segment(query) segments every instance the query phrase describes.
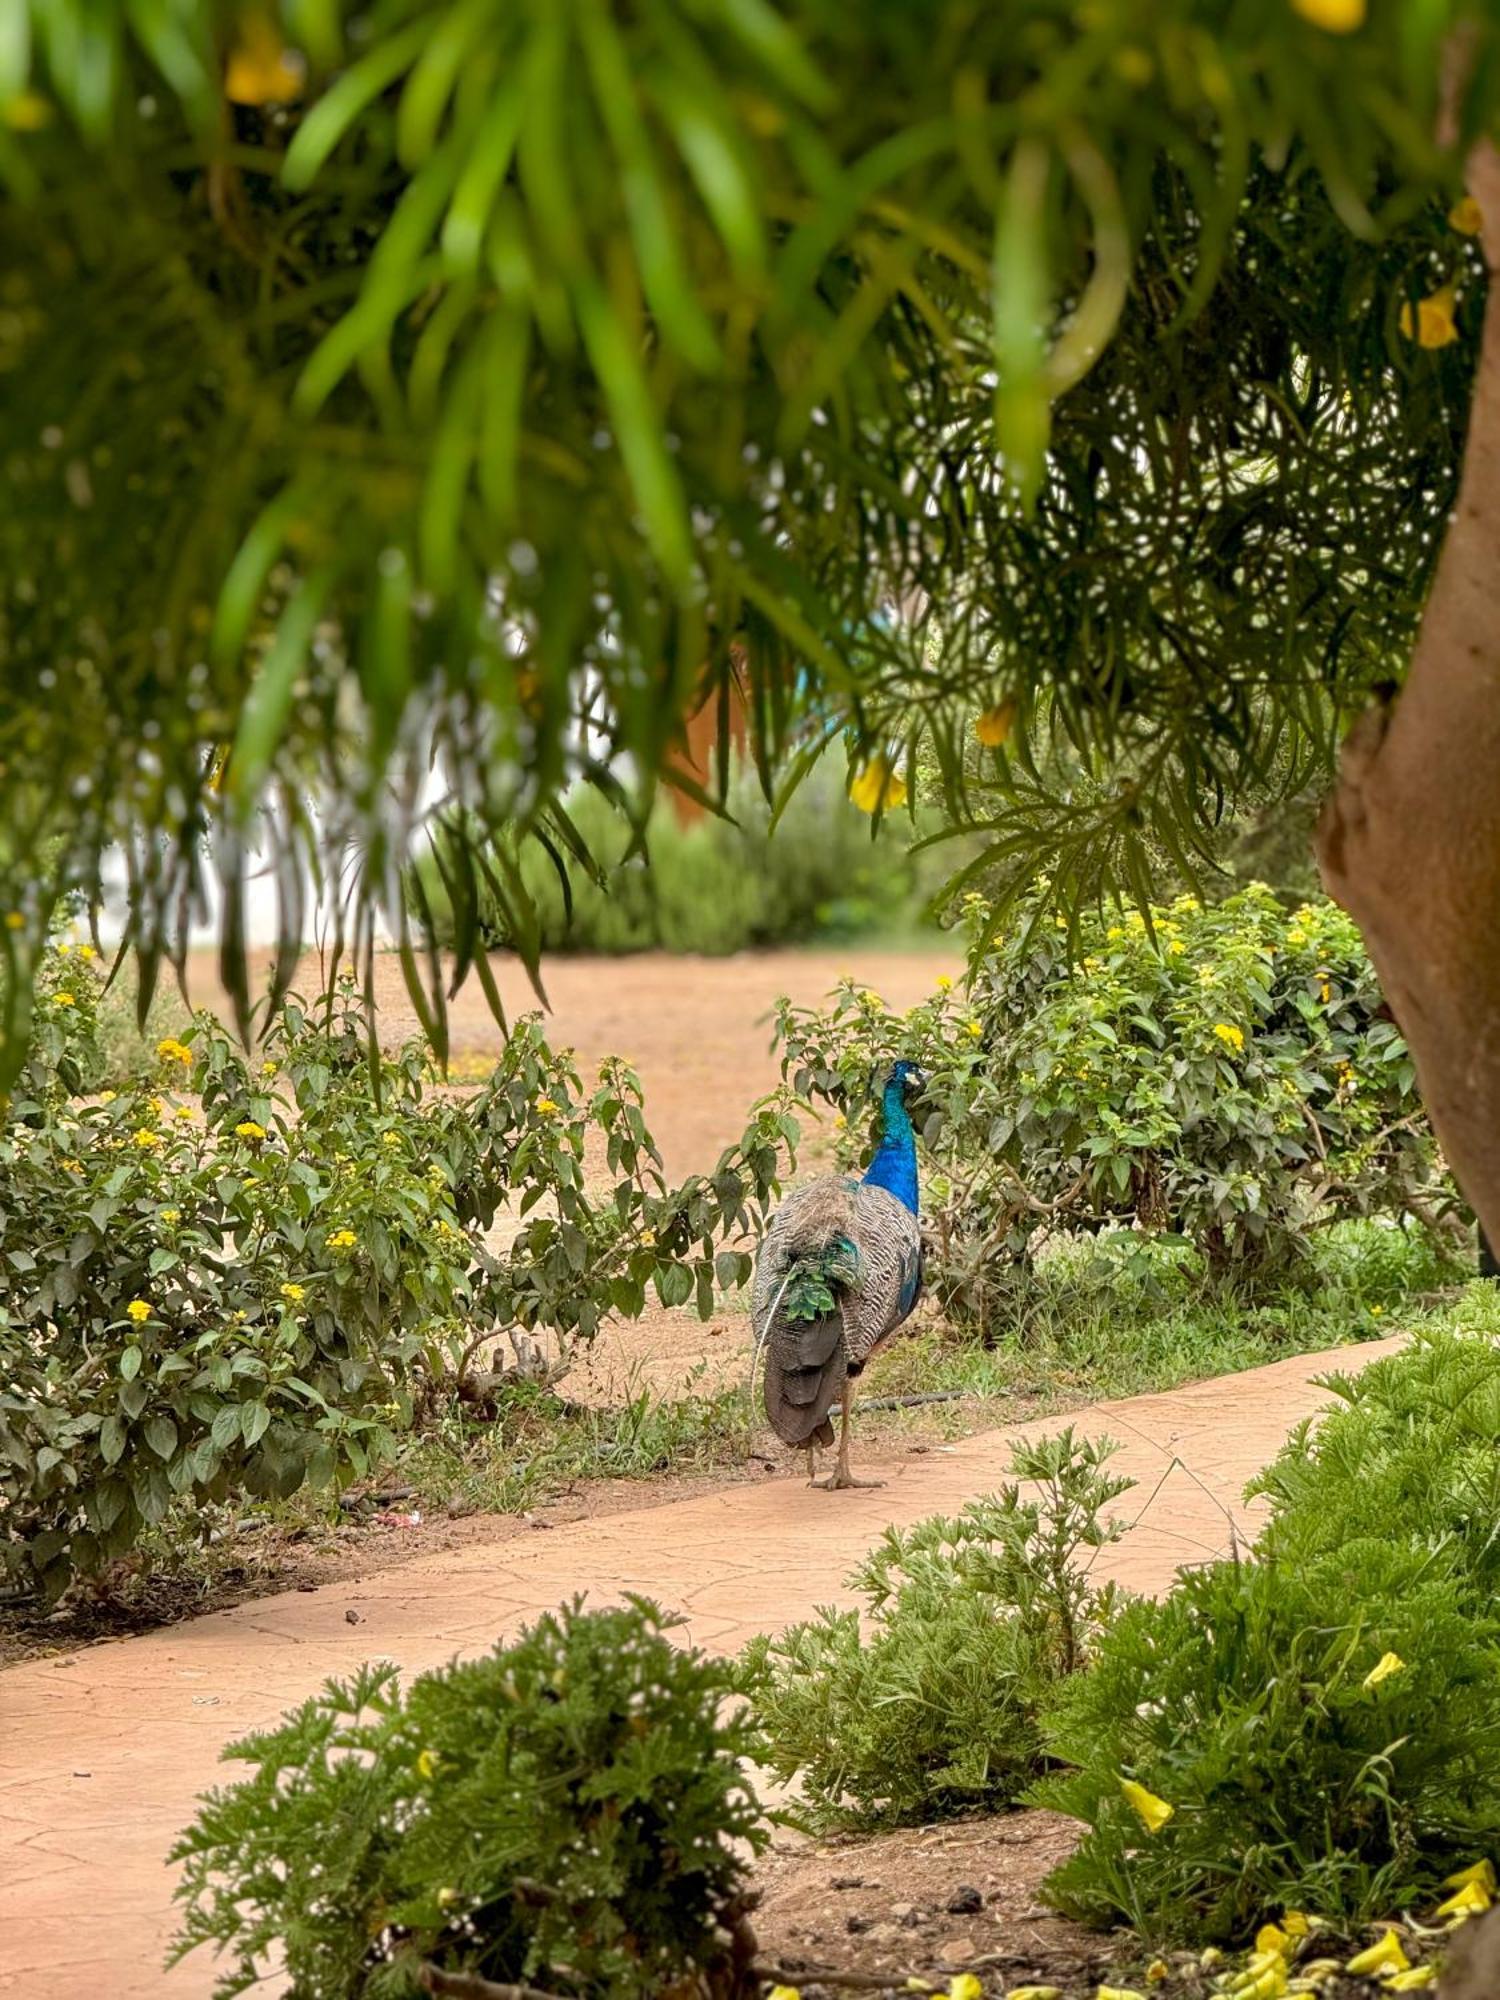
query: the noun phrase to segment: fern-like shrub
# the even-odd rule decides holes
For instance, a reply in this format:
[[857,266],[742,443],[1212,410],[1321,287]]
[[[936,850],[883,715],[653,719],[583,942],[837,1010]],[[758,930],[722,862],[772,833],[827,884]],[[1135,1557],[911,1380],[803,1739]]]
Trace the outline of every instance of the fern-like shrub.
[[754,1641],[745,1656],[746,1684],[769,1738],[768,1767],[784,1780],[797,1779],[814,1820],[865,1825],[910,1823],[1014,1801],[1041,1770],[1040,1709],[1062,1680],[1081,1667],[1113,1602],[1110,1590],[1095,1591],[1077,1558],[1118,1534],[1104,1511],[1130,1484],[1105,1470],[1113,1445],[1078,1441],[1067,1430],[1057,1437],[1015,1447],[1013,1468],[1019,1480],[1038,1483],[1034,1494],[1013,1483],[952,1519],[932,1518],[906,1530],[892,1527],[848,1582],[865,1599],[864,1610],[829,1610],[776,1636]]
[[[1338,1399],[1315,1423],[1302,1425],[1256,1484],[1273,1508],[1250,1559],[1184,1574],[1164,1600],[1126,1605],[1101,1640],[1089,1672],[1061,1686],[1043,1724],[1047,1754],[1077,1768],[1045,1780],[1032,1797],[1082,1819],[1088,1829],[1075,1855],[1049,1879],[1047,1894],[1065,1912],[1104,1924],[1125,1919],[1152,1940],[1240,1936],[1282,1903],[1354,1923],[1426,1902],[1449,1871],[1500,1850],[1500,1548],[1500,1354],[1491,1338],[1442,1330],[1330,1388]],[[1159,1831],[1147,1832],[1121,1786],[1133,1780],[1174,1809]],[[1474,1286],[1469,1308],[1480,1331],[1496,1331],[1500,1308],[1488,1286]]]
[[[1418,1547],[1389,1539],[1358,1542],[1306,1566],[1226,1562],[1185,1574],[1165,1600],[1132,1602],[1115,1618],[1089,1670],[1060,1686],[1043,1730],[1047,1753],[1076,1767],[1035,1787],[1031,1799],[1081,1818],[1088,1827],[1074,1855],[1048,1879],[1046,1896],[1064,1912],[1104,1926],[1124,1919],[1150,1942],[1241,1938],[1279,1907],[1309,1909],[1352,1925],[1437,1900],[1444,1875],[1500,1847],[1500,1625]],[[1132,1780],[1173,1809],[1157,1832],[1147,1831],[1122,1786]]]
[[214,1993],[227,2000],[283,1966],[291,1994],[309,2000],[399,2000],[418,1995],[421,1966],[561,1990],[588,2000],[629,2000],[675,1992],[729,1999],[758,1990],[747,1975],[752,1942],[741,1920],[747,1856],[764,1846],[767,1824],[742,1768],[758,1747],[752,1727],[727,1713],[734,1669],[669,1642],[670,1620],[638,1598],[617,1611],[562,1610],[483,1659],[421,1675],[403,1695],[393,1667],[373,1665],[326,1688],[272,1730],[232,1745],[226,1754],[254,1767],[244,1781],[210,1795],[176,1849],[186,1916],[171,1958],[211,1944],[225,1960]]

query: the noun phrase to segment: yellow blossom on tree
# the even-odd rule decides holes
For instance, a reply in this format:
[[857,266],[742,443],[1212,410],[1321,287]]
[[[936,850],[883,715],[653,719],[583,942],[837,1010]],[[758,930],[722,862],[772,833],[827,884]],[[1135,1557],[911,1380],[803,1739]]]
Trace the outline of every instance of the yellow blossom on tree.
[[1148,1832],[1153,1835],[1159,1832],[1175,1814],[1175,1808],[1134,1780],[1122,1778],[1119,1781],[1122,1794]]
[[149,1128],[141,1127],[136,1130],[133,1135],[133,1143],[138,1149],[146,1150],[159,1147],[162,1142],[159,1134]]
[[945,975],[939,975],[936,981],[936,987],[939,992],[946,992],[952,990],[954,982],[951,976]]
[[274,1076],[278,1071],[278,1064],[273,1060],[267,1059],[261,1063],[261,1073],[265,1076]]
[[1457,201],[1448,213],[1447,220],[1452,228],[1465,235],[1479,235],[1483,226],[1483,212],[1478,201],[1471,195],[1466,194]]
[[382,1143],[388,1147],[399,1147],[401,1143],[401,1134],[394,1130],[387,1130],[382,1135]]
[[138,1324],[143,1323],[152,1316],[152,1308],[149,1302],[143,1299],[137,1298],[130,1301],[125,1308],[129,1317]]
[[1242,1029],[1232,1024],[1221,1022],[1214,1024],[1213,1034],[1228,1047],[1238,1052],[1243,1050],[1245,1039]]
[[1408,1968],[1409,1962],[1394,1928],[1388,1928],[1379,1941],[1353,1957],[1346,1963],[1345,1970],[1352,1975],[1383,1975],[1401,1972]]
[[352,1247],[357,1243],[356,1233],[351,1229],[344,1227],[332,1234],[328,1240],[329,1248],[340,1249]]
[[53,995],[52,1004],[57,1007],[64,1008],[70,1008],[76,1005],[75,997],[71,992],[60,991]]
[[305,1288],[299,1284],[290,1281],[280,1284],[280,1295],[290,1303],[299,1303],[305,1296]]
[[168,1225],[175,1225],[180,1219],[180,1211],[174,1207],[169,1207],[161,1210],[161,1220]]
[[1399,321],[1401,332],[1427,350],[1441,348],[1457,340],[1460,335],[1454,317],[1456,298],[1455,287],[1449,283],[1418,302],[1414,314],[1411,304],[1403,306]]
[[176,1037],[167,1037],[157,1043],[157,1053],[160,1058],[167,1061],[176,1061],[190,1068],[193,1061],[192,1052]]
[[1295,12],[1313,25],[1329,33],[1342,34],[1357,31],[1364,23],[1366,16],[1366,0],[1290,0]]
[[87,943],[81,943],[77,948],[79,958],[90,963],[97,955],[94,947]]
[[979,716],[974,725],[975,734],[979,742],[986,747],[999,747],[1006,742],[1012,730],[1017,709],[1016,701],[1008,698]]
[[856,807],[869,814],[882,810],[899,808],[907,799],[907,783],[895,772],[888,758],[877,757],[864,767],[851,786],[849,796]]

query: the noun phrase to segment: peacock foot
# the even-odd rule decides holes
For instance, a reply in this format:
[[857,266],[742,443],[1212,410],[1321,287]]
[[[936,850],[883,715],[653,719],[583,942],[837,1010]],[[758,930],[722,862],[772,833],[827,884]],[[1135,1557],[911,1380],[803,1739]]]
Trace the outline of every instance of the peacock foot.
[[857,1489],[881,1489],[887,1482],[877,1479],[863,1479],[854,1475],[846,1468],[838,1468],[825,1478],[812,1480],[810,1484],[819,1490],[830,1491]]

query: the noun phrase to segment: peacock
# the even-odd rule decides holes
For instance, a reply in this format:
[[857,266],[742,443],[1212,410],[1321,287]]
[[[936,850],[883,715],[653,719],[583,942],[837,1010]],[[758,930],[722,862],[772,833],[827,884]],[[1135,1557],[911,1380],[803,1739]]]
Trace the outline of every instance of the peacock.
[[815,1447],[834,1441],[830,1412],[835,1401],[842,1406],[836,1470],[820,1484],[826,1491],[881,1484],[853,1477],[848,1461],[852,1383],[878,1347],[908,1318],[920,1296],[923,1278],[915,1138],[906,1100],[924,1081],[914,1063],[896,1060],[889,1068],[882,1087],[880,1142],[863,1180],[829,1174],[793,1191],[775,1213],[759,1249],[752,1292],[752,1318],[758,1349],[765,1348],[764,1398],[768,1421],[784,1443],[806,1448],[811,1481]]

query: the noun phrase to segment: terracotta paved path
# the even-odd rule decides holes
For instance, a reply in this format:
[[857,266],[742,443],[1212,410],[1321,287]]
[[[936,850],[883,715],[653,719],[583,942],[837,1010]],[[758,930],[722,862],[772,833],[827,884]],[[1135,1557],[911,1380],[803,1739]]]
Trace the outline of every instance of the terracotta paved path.
[[[719,1652],[840,1598],[839,1582],[887,1523],[955,1509],[1004,1478],[1010,1432],[993,1432],[884,1466],[885,1490],[823,1496],[790,1479],[727,1489],[655,1509],[570,1525],[530,1539],[437,1554],[356,1582],[270,1598],[154,1634],[0,1672],[0,1993],[21,2000],[192,2000],[211,1991],[211,1967],[190,1962],[168,1978],[158,1969],[173,1915],[164,1856],[201,1789],[216,1781],[218,1749],[370,1655],[392,1656],[408,1674],[485,1648],[532,1616],[580,1589],[601,1600],[635,1589],[687,1614],[691,1638]],[[1334,1369],[1353,1369],[1400,1344],[1396,1341],[1287,1360],[1245,1375],[1090,1409],[1072,1418],[1079,1430],[1121,1441],[1120,1468],[1139,1482],[1120,1506],[1132,1518],[1155,1492],[1138,1527],[1101,1558],[1099,1570],[1142,1592],[1164,1587],[1175,1567],[1227,1551],[1231,1520],[1248,1521],[1239,1493],[1292,1423],[1327,1400],[1309,1378]],[[1060,1428],[1060,1419],[1019,1427],[1033,1435]]]

